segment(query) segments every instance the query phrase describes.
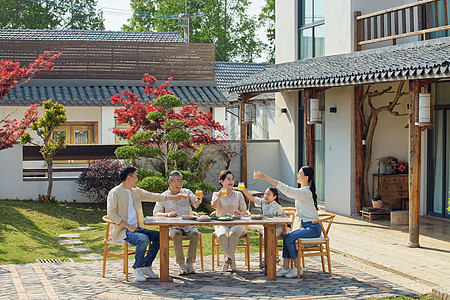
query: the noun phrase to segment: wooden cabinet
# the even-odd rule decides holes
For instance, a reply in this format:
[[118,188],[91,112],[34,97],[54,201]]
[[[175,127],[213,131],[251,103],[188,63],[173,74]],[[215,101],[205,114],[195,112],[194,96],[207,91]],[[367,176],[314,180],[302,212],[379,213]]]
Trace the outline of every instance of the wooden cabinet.
[[379,194],[381,195],[384,207],[388,207],[394,210],[402,210],[402,200],[409,198],[408,193],[408,174],[373,174],[373,195],[377,194],[378,180],[379,176],[379,186],[380,184]]

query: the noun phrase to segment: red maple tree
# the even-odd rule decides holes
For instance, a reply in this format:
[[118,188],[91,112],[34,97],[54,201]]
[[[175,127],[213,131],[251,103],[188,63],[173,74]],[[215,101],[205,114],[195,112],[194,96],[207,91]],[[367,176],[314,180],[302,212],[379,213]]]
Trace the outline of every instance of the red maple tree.
[[[19,62],[0,60],[0,100],[14,88],[18,83],[23,84],[31,80],[34,76],[39,75],[44,71],[49,71],[53,70],[54,66],[53,60],[61,56],[61,52],[55,55],[50,56],[50,52],[45,52],[43,55],[39,55],[38,58],[27,67],[22,67]],[[33,122],[37,120],[37,108],[38,104],[32,104],[26,111],[22,120],[8,119],[9,115],[2,116],[0,120],[0,150],[6,149],[12,147],[18,139],[30,125]]]
[[[220,139],[227,136],[224,126],[214,120],[210,111],[206,112],[202,112],[192,101],[189,105],[182,107],[178,113],[171,109],[164,112],[169,115],[170,119],[175,119],[184,121],[186,127],[182,128],[190,133],[191,144],[184,144],[184,148],[191,148],[196,144],[204,144],[208,145],[222,143]],[[113,133],[122,137],[129,139],[140,130],[150,130],[155,131],[161,128],[161,122],[155,122],[151,121],[146,117],[149,112],[156,111],[163,111],[164,108],[153,106],[153,102],[142,103],[138,96],[128,90],[123,90],[122,95],[118,94],[111,97],[113,103],[122,105],[125,107],[115,110],[118,124],[129,124],[130,128],[125,130],[113,129]],[[157,82],[155,77],[144,73],[142,81],[148,85],[144,90],[148,96],[152,95],[156,98],[162,95],[169,94],[174,94],[166,89],[170,84],[172,77],[162,84],[158,86],[154,86]],[[212,135],[213,130],[216,136]],[[156,141],[157,144],[163,141]]]

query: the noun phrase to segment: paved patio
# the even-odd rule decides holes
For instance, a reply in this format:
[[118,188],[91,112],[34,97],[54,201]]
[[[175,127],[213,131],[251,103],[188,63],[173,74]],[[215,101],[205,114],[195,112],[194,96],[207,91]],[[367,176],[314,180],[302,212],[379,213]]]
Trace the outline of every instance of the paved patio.
[[[124,275],[121,271],[122,263],[118,261],[109,261],[107,265],[107,273],[105,278],[101,278],[101,261],[74,263],[44,264],[0,265],[0,299],[221,299],[226,298],[237,299],[312,299],[319,298],[342,299],[355,299],[416,294],[414,290],[393,283],[357,268],[339,262],[338,254],[333,255],[333,277],[329,278],[321,269],[320,260],[308,259],[305,272],[301,279],[293,279],[279,278],[275,281],[267,281],[262,271],[258,269],[257,254],[253,254],[252,269],[249,273],[243,265],[243,255],[239,256],[238,272],[234,273],[211,272],[211,257],[205,257],[205,272],[187,276],[177,276],[177,268],[171,267],[171,282],[162,283],[158,280],[149,280],[145,282],[137,282],[131,273],[129,282],[124,280]],[[153,267],[158,270],[159,261]],[[197,269],[200,270],[200,266],[197,262]]]

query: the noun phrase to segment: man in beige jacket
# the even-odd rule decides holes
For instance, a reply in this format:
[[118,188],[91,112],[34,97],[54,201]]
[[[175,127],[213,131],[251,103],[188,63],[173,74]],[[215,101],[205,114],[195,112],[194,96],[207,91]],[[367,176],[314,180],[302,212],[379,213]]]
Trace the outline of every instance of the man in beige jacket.
[[[155,193],[148,192],[142,189],[136,187],[138,179],[135,167],[126,167],[120,174],[121,184],[113,188],[109,193],[107,199],[107,211],[108,219],[115,223],[112,228],[111,235],[113,241],[117,242],[125,240],[131,244],[136,245],[135,262],[133,266],[135,276],[138,281],[147,281],[146,276],[153,278],[159,278],[152,270],[151,265],[159,250],[159,232],[150,230],[143,228],[144,224],[144,218],[141,202],[161,202],[169,200],[181,200],[181,195],[171,196],[167,196]],[[145,256],[146,249],[150,242],[152,244]]]

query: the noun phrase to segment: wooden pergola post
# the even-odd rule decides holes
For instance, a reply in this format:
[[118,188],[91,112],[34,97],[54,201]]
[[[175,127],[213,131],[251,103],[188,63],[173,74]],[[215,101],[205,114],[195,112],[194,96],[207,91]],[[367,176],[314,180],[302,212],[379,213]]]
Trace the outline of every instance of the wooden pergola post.
[[417,99],[418,99],[421,85],[419,80],[409,80],[409,94],[410,98],[409,109],[409,182],[409,242],[407,246],[412,248],[419,247],[420,207],[420,190],[421,168],[421,128],[415,124],[416,118],[416,114],[418,114]]
[[305,136],[305,161],[307,165],[311,167],[315,170],[315,139],[314,124],[308,124],[309,114],[309,109],[310,99],[315,97],[316,94],[314,88],[308,88],[304,90],[304,101],[305,105],[304,110],[304,114]]
[[240,132],[241,136],[240,143],[240,154],[241,152],[240,161],[240,181],[244,182],[246,187],[248,186],[247,183],[247,125],[244,121],[245,117],[245,104],[248,103],[250,96],[249,94],[243,94],[242,96],[242,100],[240,104]]
[[363,85],[358,85],[360,86],[355,86],[354,95],[354,101],[355,123],[355,212],[359,213],[363,206],[364,192],[364,156],[363,133],[363,123],[362,116],[360,110],[361,103],[363,99]]

